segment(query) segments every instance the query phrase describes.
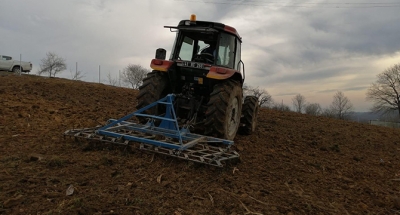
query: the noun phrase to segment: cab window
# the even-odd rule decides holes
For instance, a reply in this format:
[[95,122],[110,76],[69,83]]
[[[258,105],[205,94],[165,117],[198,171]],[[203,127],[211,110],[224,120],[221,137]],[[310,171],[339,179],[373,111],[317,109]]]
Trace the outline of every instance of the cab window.
[[187,61],[191,61],[193,53],[194,40],[186,36],[185,36],[183,40],[183,41],[179,54],[180,59],[183,60]]
[[241,60],[241,43],[239,39],[236,39],[236,46],[235,61],[235,69],[241,72],[242,72],[241,69],[242,68],[240,64],[239,63]]
[[177,58],[180,60],[187,61],[194,61],[199,60],[199,55],[200,55],[210,46],[209,44],[210,42],[207,37],[202,39],[201,35],[194,35],[198,37],[192,37],[189,35],[184,35],[182,39],[182,44],[181,42],[180,48],[177,54]]
[[235,60],[235,42],[236,38],[232,35],[225,33],[221,33],[218,50],[218,58],[217,65],[218,65],[231,68],[235,68],[237,66],[234,66]]

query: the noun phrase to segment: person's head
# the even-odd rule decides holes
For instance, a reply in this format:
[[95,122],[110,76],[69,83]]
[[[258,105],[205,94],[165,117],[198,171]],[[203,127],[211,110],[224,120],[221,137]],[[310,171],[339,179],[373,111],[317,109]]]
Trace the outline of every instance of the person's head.
[[209,45],[210,47],[215,48],[216,46],[216,42],[214,41],[204,41],[204,43]]

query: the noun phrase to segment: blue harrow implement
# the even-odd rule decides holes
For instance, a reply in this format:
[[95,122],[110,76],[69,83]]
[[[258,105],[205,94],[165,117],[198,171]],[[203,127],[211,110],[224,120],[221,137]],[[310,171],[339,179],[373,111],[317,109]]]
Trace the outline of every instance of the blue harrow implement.
[[[140,144],[140,149],[197,162],[203,163],[215,166],[222,167],[225,160],[239,158],[239,154],[230,148],[234,142],[229,140],[222,139],[190,133],[188,126],[179,126],[177,117],[173,106],[175,95],[170,94],[162,99],[155,102],[136,111],[117,120],[110,119],[105,126],[99,126],[94,128],[74,129],[65,131],[64,135],[73,137],[125,145],[136,143]],[[145,114],[145,111],[158,105],[165,105],[166,112],[160,116]],[[146,124],[135,123],[131,119],[136,116],[149,119]]]

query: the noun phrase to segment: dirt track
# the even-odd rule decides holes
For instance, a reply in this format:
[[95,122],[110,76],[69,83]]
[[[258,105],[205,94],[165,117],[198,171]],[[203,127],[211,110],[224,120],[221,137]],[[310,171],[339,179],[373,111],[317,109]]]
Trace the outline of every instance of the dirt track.
[[[68,129],[94,126],[104,123],[107,119],[121,117],[132,111],[136,104],[135,91],[98,84],[54,78],[46,78],[28,75],[16,76],[9,73],[0,73],[0,214],[172,214],[176,215],[193,214],[388,214],[400,214],[400,130],[342,121],[320,117],[313,117],[295,113],[284,113],[264,109],[260,111],[258,132],[250,136],[237,136],[234,143],[241,156],[241,162],[220,168],[196,164],[182,160],[142,152],[135,146],[131,148],[76,142],[72,139],[63,137],[63,132]],[[70,185],[74,185],[74,193],[66,197],[66,190]]]

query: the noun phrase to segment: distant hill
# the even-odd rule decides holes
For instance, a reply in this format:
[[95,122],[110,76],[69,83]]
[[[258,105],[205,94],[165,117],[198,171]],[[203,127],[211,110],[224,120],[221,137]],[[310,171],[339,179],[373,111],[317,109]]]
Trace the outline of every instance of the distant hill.
[[393,112],[389,114],[385,114],[382,112],[375,113],[373,112],[354,112],[351,117],[351,120],[357,122],[364,123],[368,123],[372,120],[387,121],[398,121],[398,114],[397,112]]
[[381,114],[380,113],[368,112],[354,112],[351,117],[351,120],[357,122],[363,123],[367,123],[371,120],[377,120],[381,118]]

